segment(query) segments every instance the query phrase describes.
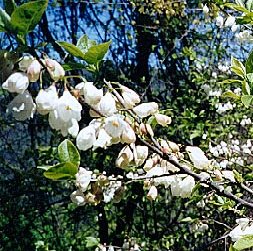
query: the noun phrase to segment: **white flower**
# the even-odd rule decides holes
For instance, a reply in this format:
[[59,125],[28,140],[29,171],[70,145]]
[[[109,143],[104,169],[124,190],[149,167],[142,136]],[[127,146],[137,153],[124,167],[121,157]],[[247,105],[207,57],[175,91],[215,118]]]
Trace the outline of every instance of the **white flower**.
[[141,146],[139,145],[135,147],[135,154],[134,159],[137,166],[139,166],[143,164],[147,158],[148,156],[148,147],[146,146]]
[[67,122],[64,121],[60,118],[58,113],[57,110],[54,110],[49,113],[49,123],[51,127],[52,128],[56,130],[60,130],[62,135],[65,137],[66,137],[68,133],[74,137],[76,137],[79,131],[79,127],[78,123],[76,119],[72,119]]
[[27,74],[30,82],[34,82],[38,81],[38,80],[40,76],[41,69],[42,67],[38,60],[33,60],[32,62],[27,69]]
[[85,102],[90,105],[94,105],[98,104],[103,96],[103,90],[101,89],[96,88],[93,84],[93,82],[85,82],[87,83],[83,83],[83,89],[82,89],[84,97]]
[[104,128],[107,133],[113,138],[120,138],[127,123],[123,120],[122,116],[118,115],[114,115],[110,117],[107,117],[105,120],[105,124]]
[[54,85],[52,85],[47,89],[45,90],[41,89],[38,94],[35,100],[37,105],[37,110],[40,114],[45,115],[49,113],[50,111],[54,110],[57,104],[58,98],[58,96],[56,88]]
[[21,71],[26,72],[27,70],[27,69],[34,59],[33,56],[29,55],[24,55],[26,56],[23,56],[19,63],[19,68]]
[[77,136],[76,141],[77,146],[79,150],[81,150],[85,151],[93,146],[93,145],[96,140],[96,131],[94,127],[95,126],[89,125],[81,130]]
[[48,58],[45,60],[45,64],[49,73],[51,77],[54,81],[58,81],[62,79],[65,75],[65,72],[62,66],[55,60],[53,60]]
[[163,126],[166,126],[171,123],[171,117],[169,117],[165,115],[157,113],[154,115],[157,122],[159,124]]
[[235,24],[235,20],[236,20],[234,16],[229,16],[226,21],[224,25],[226,27],[230,27],[234,25]]
[[34,116],[32,115],[34,114],[36,105],[33,102],[33,101],[32,97],[28,91],[25,91],[25,92],[16,96],[10,103],[7,108],[7,112],[12,112],[13,115],[16,120],[24,121],[25,120]]
[[219,15],[216,19],[216,24],[219,28],[223,28],[222,27],[224,23],[224,18],[223,17]]
[[150,115],[152,115],[158,111],[158,104],[154,102],[149,102],[151,103],[143,103],[133,108],[133,110],[138,116],[142,118],[146,117]]
[[82,206],[86,204],[86,200],[84,195],[83,192],[82,192],[79,190],[75,191],[71,194],[71,196],[70,197],[72,202],[78,205],[78,206]]
[[62,121],[67,122],[71,120],[72,119],[76,119],[78,122],[81,118],[81,113],[82,107],[81,105],[73,95],[67,90],[65,90],[63,94],[59,99],[57,105],[55,109],[57,110],[59,116]]
[[194,178],[188,175],[183,175],[185,178],[182,177],[182,175],[176,175],[175,174],[174,179],[171,184],[171,190],[172,196],[178,196],[183,198],[190,197],[192,191],[194,186],[195,186],[195,182]]
[[130,144],[135,142],[136,140],[136,136],[134,131],[130,125],[126,122],[125,121],[125,126],[123,127],[123,131],[121,137],[122,144],[123,143],[125,143]]
[[249,219],[247,218],[240,218],[242,219],[237,219],[236,221],[239,225],[232,230],[229,234],[233,242],[237,241],[242,237],[246,235],[252,235],[253,233],[253,224],[249,225]]
[[98,136],[96,140],[93,145],[93,150],[94,150],[99,147],[104,148],[105,148],[110,145],[112,137],[108,135],[108,134],[102,127],[100,130],[99,128]]
[[203,151],[198,147],[191,146],[187,146],[186,149],[190,158],[193,163],[194,167],[201,170],[208,170],[210,167],[210,160],[208,160]]
[[202,7],[204,8],[202,9],[204,14],[208,14],[209,13],[209,9],[206,4]]
[[253,37],[250,32],[249,30],[245,30],[245,31],[237,33],[236,35],[235,33],[235,37],[241,42],[247,41],[249,42],[253,42]]
[[133,153],[128,145],[124,147],[123,148],[118,155],[117,159],[116,160],[116,166],[121,168],[125,168],[129,166],[130,162],[134,161],[133,160]]
[[121,92],[124,101],[124,105],[126,109],[131,109],[136,105],[134,104],[140,103],[140,98],[138,94],[134,91],[129,88],[126,87],[122,85],[120,85],[120,87],[122,91],[122,94]]
[[151,186],[151,187],[147,195],[147,198],[150,200],[155,200],[158,195],[158,192],[156,187],[155,186]]
[[12,93],[22,93],[27,89],[29,84],[29,80],[26,73],[17,72],[12,74],[11,74],[7,80],[2,84],[2,88],[7,90]]
[[78,173],[75,175],[76,179],[76,186],[81,190],[79,191],[85,192],[87,189],[90,183],[92,176],[92,172],[85,169],[86,168],[80,167]]
[[116,104],[115,100],[110,92],[107,92],[101,99],[97,106],[94,108],[98,108],[96,109],[105,116],[110,116],[114,114],[117,110],[116,108]]

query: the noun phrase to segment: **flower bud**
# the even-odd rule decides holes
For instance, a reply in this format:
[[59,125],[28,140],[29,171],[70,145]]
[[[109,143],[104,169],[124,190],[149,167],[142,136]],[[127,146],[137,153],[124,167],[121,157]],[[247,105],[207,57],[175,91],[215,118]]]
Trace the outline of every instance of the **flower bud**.
[[125,124],[126,124],[124,128],[122,133],[121,138],[122,143],[125,143],[130,144],[135,142],[136,140],[136,136],[134,131],[130,125],[126,122]]
[[49,73],[51,77],[54,81],[58,81],[62,79],[65,75],[65,72],[62,66],[55,60],[53,60],[48,58],[45,60],[45,64]]
[[38,81],[38,80],[40,76],[41,68],[42,68],[41,65],[38,60],[33,60],[32,62],[27,69],[27,74],[30,82],[34,82]]
[[151,187],[147,195],[147,198],[152,201],[153,200],[155,200],[158,195],[158,192],[156,187],[155,186],[151,186]]
[[151,115],[157,112],[158,110],[158,104],[154,102],[149,102],[151,103],[143,103],[133,108],[133,110],[137,115],[138,116],[141,118],[143,118]]
[[129,146],[125,146],[120,152],[116,160],[116,166],[125,169],[123,168],[127,168],[132,160],[133,160],[133,153],[130,148]]
[[19,69],[24,72],[26,72],[28,68],[33,61],[34,60],[33,56],[29,55],[24,55],[26,56],[23,56],[19,63]]

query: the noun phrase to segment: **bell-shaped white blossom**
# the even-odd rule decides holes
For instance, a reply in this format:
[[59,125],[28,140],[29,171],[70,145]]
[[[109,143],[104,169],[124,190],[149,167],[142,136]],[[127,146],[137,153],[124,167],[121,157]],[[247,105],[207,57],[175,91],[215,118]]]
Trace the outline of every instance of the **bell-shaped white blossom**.
[[153,200],[155,200],[157,198],[158,194],[157,188],[155,186],[151,186],[149,191],[147,195],[147,198],[152,201]]
[[129,88],[126,87],[122,85],[120,85],[120,87],[122,91],[122,94],[121,92],[124,102],[124,107],[127,109],[132,109],[136,104],[140,103],[140,98],[138,94],[134,91]]
[[222,16],[218,15],[216,19],[216,25],[220,28],[222,28],[224,24],[224,18]]
[[124,143],[130,144],[135,142],[136,140],[136,135],[134,131],[130,125],[126,122],[125,121],[125,126],[123,127],[123,131],[121,137],[121,142]]
[[122,134],[124,129],[125,129],[127,123],[123,120],[122,116],[118,115],[114,115],[109,117],[108,116],[105,120],[105,123],[104,128],[107,133],[113,138],[120,138]]
[[147,103],[143,103],[133,108],[133,111],[141,118],[142,118],[155,114],[158,110],[158,104],[154,102],[151,102]]
[[158,124],[163,125],[161,126],[166,126],[171,123],[171,117],[169,117],[169,116],[157,113],[154,115],[154,116]]
[[76,137],[79,131],[79,126],[77,120],[72,118],[72,119],[66,122],[64,121],[60,118],[58,113],[57,110],[54,110],[49,113],[49,123],[51,127],[52,128],[56,130],[60,130],[62,135],[65,137],[69,134],[74,137]]
[[24,72],[26,72],[31,63],[33,62],[34,58],[33,56],[29,55],[24,55],[21,59],[18,65],[19,65],[19,69]]
[[75,191],[70,195],[71,201],[79,206],[82,206],[86,204],[86,200],[84,195],[82,191],[78,190],[76,191]]
[[34,82],[38,81],[42,67],[38,60],[33,60],[32,62],[27,69],[27,74],[30,82]]
[[208,14],[209,13],[209,9],[207,5],[206,4],[202,7],[204,8],[202,9],[204,14]]
[[116,160],[116,166],[125,169],[123,168],[127,168],[133,160],[134,156],[133,157],[133,153],[128,145],[124,147],[120,152]]
[[75,175],[76,179],[76,186],[81,190],[79,191],[85,192],[87,189],[90,183],[92,176],[92,172],[85,169],[86,168],[80,167],[78,173]]
[[54,85],[52,85],[47,89],[43,90],[43,89],[40,90],[35,100],[37,105],[37,110],[40,114],[45,115],[49,113],[50,111],[54,110],[57,104],[58,100],[58,96],[56,88]]
[[199,147],[191,146],[187,146],[186,148],[186,152],[187,151],[191,161],[192,161],[195,168],[202,170],[206,170],[210,169],[211,165],[211,161],[207,159],[207,158],[204,153]]
[[237,219],[236,221],[239,225],[234,228],[229,234],[233,242],[237,241],[241,238],[246,235],[253,235],[253,224],[249,225],[249,219],[247,218],[240,218],[242,219]]
[[2,84],[2,88],[7,90],[12,93],[22,93],[27,89],[29,84],[29,80],[26,73],[18,72],[11,74],[7,80]]
[[96,140],[93,145],[93,150],[94,150],[99,147],[104,148],[105,148],[110,145],[112,137],[110,136],[109,135],[103,128],[100,128],[98,134],[98,136]]
[[93,125],[89,125],[81,130],[77,136],[76,140],[76,144],[79,150],[81,150],[85,151],[93,146],[96,140],[96,131]]
[[139,145],[134,148],[135,152],[134,150],[134,160],[136,165],[139,166],[143,164],[147,158],[148,156],[148,148],[147,146],[143,146]]
[[45,60],[45,64],[49,73],[51,77],[54,81],[58,81],[62,79],[65,75],[65,72],[62,66],[55,60],[53,60],[48,58]]
[[62,121],[67,122],[71,120],[72,119],[76,119],[78,122],[81,118],[82,105],[81,107],[81,105],[73,95],[67,90],[65,90],[63,94],[59,99],[58,101],[55,109],[57,110],[59,116]]
[[83,86],[82,90],[84,97],[85,102],[90,105],[94,105],[98,104],[103,96],[103,90],[101,89],[96,88],[93,84],[93,82],[85,82],[84,84],[83,82]]
[[94,107],[99,111],[99,112],[105,116],[110,116],[114,114],[117,110],[116,107],[116,103],[114,98],[110,92],[107,92],[101,99],[97,106]]
[[28,91],[25,91],[25,92],[18,95],[11,101],[7,108],[7,112],[11,112],[16,120],[23,121],[29,118],[33,117],[34,111],[35,113],[36,106],[33,102],[33,101],[32,97]]
[[184,176],[185,178],[179,175],[175,175],[174,178],[173,182],[171,184],[171,190],[172,196],[178,196],[183,198],[190,197],[192,191],[195,185],[195,181],[194,178],[188,175]]
[[225,22],[224,26],[226,27],[230,27],[234,25],[235,24],[235,20],[236,20],[234,16],[229,16]]

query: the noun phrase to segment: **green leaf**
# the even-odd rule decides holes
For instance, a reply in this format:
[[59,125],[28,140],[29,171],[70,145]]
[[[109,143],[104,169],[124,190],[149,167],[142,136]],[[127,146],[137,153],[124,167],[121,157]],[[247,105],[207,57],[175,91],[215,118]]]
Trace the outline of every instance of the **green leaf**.
[[245,8],[242,6],[235,4],[231,3],[227,3],[223,5],[225,6],[232,9],[239,11],[241,11],[245,13],[249,13],[249,11]]
[[229,251],[238,251],[238,250],[234,248],[232,244],[231,244],[229,248]]
[[246,4],[246,8],[250,11],[253,9],[253,0],[248,0]]
[[86,67],[82,64],[73,62],[68,62],[70,63],[63,64],[62,67],[63,67],[65,71],[76,70],[83,69]]
[[246,75],[249,82],[252,83],[253,83],[253,73],[249,73]]
[[11,23],[17,33],[22,34],[26,34],[33,30],[35,27],[39,22],[43,14],[46,9],[48,4],[48,0],[37,0],[39,1],[34,1],[22,4],[15,9],[11,15]]
[[63,162],[50,167],[47,171],[44,172],[44,176],[49,179],[56,180],[65,179],[69,179],[74,178],[75,175],[78,171],[78,167],[72,163],[70,162]]
[[5,0],[3,1],[4,3],[4,7],[6,11],[10,16],[12,13],[16,8],[17,7],[15,1],[13,0]]
[[241,97],[241,100],[245,107],[248,108],[250,105],[253,98],[253,96],[251,95],[245,95]]
[[242,237],[239,240],[234,243],[233,247],[239,251],[242,250],[252,247],[253,247],[253,235],[246,235]]
[[245,63],[246,67],[246,73],[248,74],[249,73],[253,73],[253,50],[252,50],[249,55],[246,61],[246,65]]
[[246,72],[244,65],[237,59],[233,57],[231,57],[231,69],[234,73],[243,78],[245,77],[243,76],[247,73]]
[[96,41],[92,40],[89,39],[87,35],[83,35],[77,42],[77,45],[76,45],[84,54],[87,53],[90,47],[97,45]]
[[86,248],[97,247],[99,244],[99,238],[91,237],[86,237],[85,242],[86,240]]
[[232,98],[236,100],[240,99],[240,96],[239,96],[230,90],[227,91],[222,94],[222,97],[228,97]]
[[6,32],[10,30],[11,30],[11,26],[10,17],[7,13],[6,11],[1,8],[0,9],[0,32]]
[[87,63],[91,64],[95,64],[102,60],[107,52],[108,52],[111,41],[108,41],[108,42],[93,46],[89,48],[89,49],[85,55],[84,59]]
[[250,95],[251,94],[250,87],[248,83],[249,82],[243,81],[242,84],[242,93],[245,95]]
[[70,54],[80,59],[84,59],[85,55],[78,47],[70,43],[62,41],[58,41],[57,44],[58,44],[62,47]]
[[66,139],[58,146],[58,153],[60,161],[61,162],[70,162],[76,166],[79,167],[80,163],[80,155],[77,149],[73,143],[70,140]]

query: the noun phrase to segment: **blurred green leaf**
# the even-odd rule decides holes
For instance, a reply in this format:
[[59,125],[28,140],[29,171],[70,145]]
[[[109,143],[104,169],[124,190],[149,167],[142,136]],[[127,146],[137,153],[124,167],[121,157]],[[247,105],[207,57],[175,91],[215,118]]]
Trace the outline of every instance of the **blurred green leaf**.
[[61,162],[70,162],[76,166],[79,167],[80,163],[80,155],[77,149],[73,143],[70,140],[66,139],[58,146],[58,153],[60,161]]
[[253,235],[244,235],[246,236],[242,236],[239,240],[235,242],[233,246],[236,250],[240,251],[248,248],[253,247]]
[[44,172],[44,176],[49,179],[56,180],[65,179],[69,179],[74,178],[75,175],[78,171],[78,167],[72,163],[70,162],[62,162],[64,163],[57,164],[48,168],[48,170]]
[[253,96],[251,95],[243,95],[245,96],[241,96],[241,100],[244,105],[244,106],[248,108],[250,106]]
[[40,21],[43,14],[46,9],[48,4],[48,0],[39,0],[37,1],[36,1],[25,3],[15,8],[15,9],[11,15],[11,23],[16,33],[22,34],[26,34],[32,31],[39,22]]

